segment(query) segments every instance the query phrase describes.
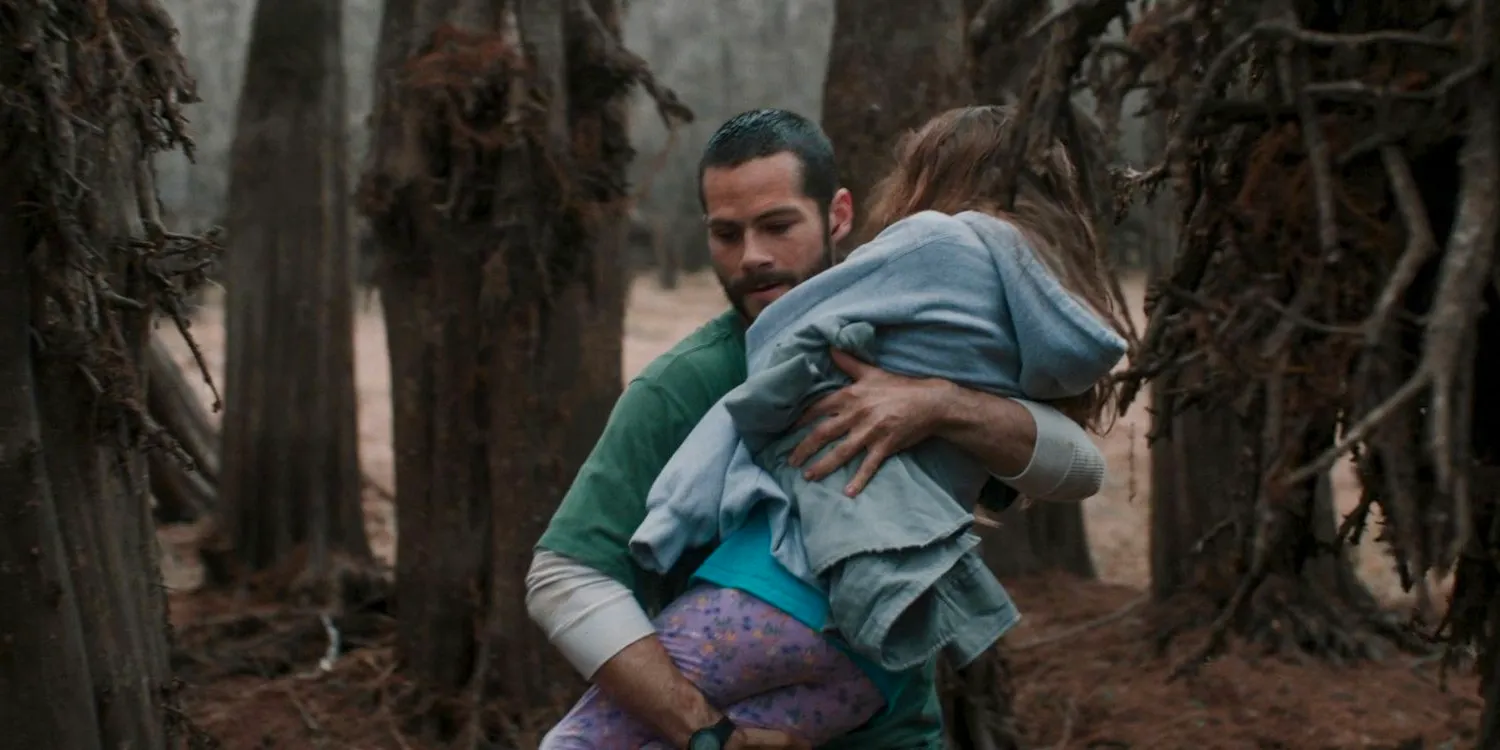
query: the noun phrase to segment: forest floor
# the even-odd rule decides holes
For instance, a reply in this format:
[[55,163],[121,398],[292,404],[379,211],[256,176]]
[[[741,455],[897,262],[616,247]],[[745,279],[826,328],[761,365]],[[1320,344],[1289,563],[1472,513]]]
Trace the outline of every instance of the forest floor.
[[[1089,540],[1101,581],[1048,578],[1005,581],[1027,618],[1007,639],[1016,676],[1018,714],[1031,747],[1166,750],[1194,748],[1401,748],[1405,750],[1472,747],[1478,712],[1475,681],[1467,675],[1450,675],[1446,691],[1440,689],[1436,661],[1395,656],[1380,664],[1346,667],[1264,658],[1234,650],[1204,667],[1197,677],[1168,682],[1172,662],[1151,652],[1152,628],[1139,603],[1148,580],[1148,404],[1138,402],[1101,441],[1112,470],[1103,492],[1084,503]],[[323,748],[357,750],[437,750],[401,734],[382,698],[392,663],[386,635],[373,631],[362,649],[349,649],[326,671],[317,671],[325,630],[311,613],[304,620],[312,647],[307,661],[285,676],[221,676],[224,670],[185,669],[185,708],[195,723],[229,750]],[[394,554],[393,479],[388,368],[385,337],[376,299],[362,298],[355,326],[362,462],[372,484],[365,496],[366,525],[377,554],[388,563]],[[710,274],[686,276],[678,289],[668,292],[644,278],[633,287],[626,323],[625,370],[627,378],[724,307],[722,293]],[[197,591],[202,575],[196,552],[199,528],[180,526],[161,529],[164,576],[171,592],[172,619],[185,642],[209,631],[205,624],[234,620],[263,628],[266,621],[241,616],[246,605],[218,594]],[[1403,613],[1411,605],[1371,533],[1353,552],[1358,574],[1384,604]],[[192,328],[217,379],[223,376],[222,308],[212,296]],[[1357,503],[1357,487],[1347,465],[1334,473],[1339,509],[1347,511]],[[1132,278],[1124,284],[1139,323],[1142,283]],[[161,331],[185,366],[191,359],[172,331]]]

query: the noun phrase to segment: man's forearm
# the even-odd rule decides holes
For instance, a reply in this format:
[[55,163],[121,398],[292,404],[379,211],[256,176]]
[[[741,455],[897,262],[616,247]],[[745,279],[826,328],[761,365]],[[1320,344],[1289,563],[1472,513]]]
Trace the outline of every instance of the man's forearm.
[[953,443],[983,463],[993,475],[1032,499],[1052,501],[1077,501],[1096,495],[1102,486],[1106,468],[1102,453],[1081,427],[1052,407],[1042,404],[1005,398],[952,386],[953,391],[934,434]]
[[683,675],[655,635],[637,640],[604,664],[595,675],[594,683],[629,714],[655,727],[662,737],[676,747],[685,747],[691,734],[718,721],[722,714],[709,704],[700,690]]
[[1038,440],[1037,423],[1026,408],[1016,401],[952,385],[936,430],[936,436],[949,441],[982,463],[997,477],[1013,477],[1025,472],[1032,460]]
[[538,550],[526,579],[528,613],[573,666],[632,715],[656,728],[663,737],[682,747],[692,732],[715,723],[720,716],[693,684],[682,675],[657,638],[653,627],[632,594],[622,584],[572,559],[544,550]]

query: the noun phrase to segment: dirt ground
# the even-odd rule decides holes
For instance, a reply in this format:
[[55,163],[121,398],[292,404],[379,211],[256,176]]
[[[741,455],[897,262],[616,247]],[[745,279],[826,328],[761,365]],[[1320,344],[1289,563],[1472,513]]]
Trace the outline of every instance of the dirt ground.
[[[1434,663],[1397,657],[1382,665],[1346,669],[1231,654],[1209,665],[1198,678],[1167,683],[1168,661],[1148,654],[1149,626],[1140,615],[1140,592],[1147,582],[1148,501],[1147,404],[1139,403],[1100,441],[1112,469],[1103,493],[1084,503],[1090,543],[1102,581],[1092,582],[1053,579],[1007,581],[1027,618],[1007,643],[1013,644],[1020,717],[1032,746],[1062,748],[1470,748],[1478,709],[1472,680],[1453,676],[1447,692],[1439,691]],[[390,654],[378,639],[372,646],[343,656],[325,673],[301,673],[277,679],[238,677],[188,683],[184,699],[195,722],[229,748],[348,748],[354,750],[409,750],[425,746],[401,735],[376,686],[389,684]],[[362,462],[374,485],[365,496],[367,527],[378,555],[391,559],[395,532],[388,490],[393,487],[388,363],[377,299],[361,299],[356,338]],[[627,318],[624,369],[629,376],[724,307],[721,292],[710,275],[685,276],[679,289],[666,293],[647,278],[634,284]],[[239,605],[195,590],[202,576],[194,550],[196,528],[163,528],[164,573],[172,593],[173,619],[186,638]],[[1358,572],[1378,597],[1392,607],[1410,606],[1382,553],[1369,541],[1354,551]],[[223,332],[219,302],[212,296],[192,327],[216,376],[223,371]],[[1334,474],[1338,505],[1347,511],[1358,500],[1351,472],[1343,465]],[[1143,289],[1138,278],[1124,284],[1137,313]],[[190,359],[172,331],[163,331],[185,365]]]

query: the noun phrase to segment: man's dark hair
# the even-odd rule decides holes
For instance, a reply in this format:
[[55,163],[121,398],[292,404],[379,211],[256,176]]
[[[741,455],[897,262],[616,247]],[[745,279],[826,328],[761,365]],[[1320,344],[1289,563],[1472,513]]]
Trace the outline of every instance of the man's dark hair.
[[719,127],[709,139],[700,161],[698,173],[700,205],[706,210],[702,187],[703,175],[708,168],[732,168],[753,160],[772,156],[784,152],[793,154],[801,164],[803,194],[814,200],[825,218],[839,184],[832,143],[818,125],[804,116],[783,109],[763,108],[738,114]]

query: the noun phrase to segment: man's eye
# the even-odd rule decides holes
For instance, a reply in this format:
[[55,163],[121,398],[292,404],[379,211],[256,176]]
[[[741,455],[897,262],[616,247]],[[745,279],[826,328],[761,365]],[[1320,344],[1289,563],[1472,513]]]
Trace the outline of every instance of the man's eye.
[[739,236],[739,232],[735,230],[716,230],[711,232],[711,236],[722,242],[733,242],[737,240]]
[[775,235],[784,235],[791,229],[792,225],[788,223],[779,223],[766,226],[765,229],[768,233]]

